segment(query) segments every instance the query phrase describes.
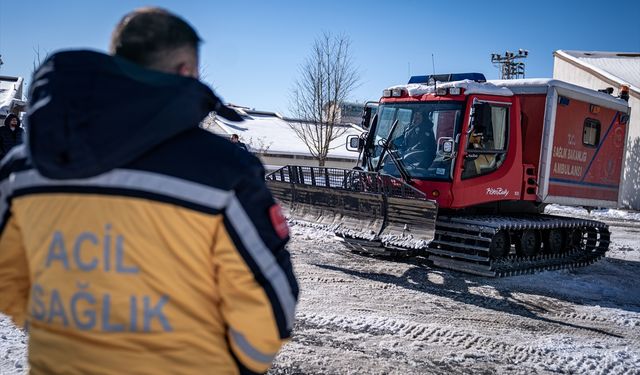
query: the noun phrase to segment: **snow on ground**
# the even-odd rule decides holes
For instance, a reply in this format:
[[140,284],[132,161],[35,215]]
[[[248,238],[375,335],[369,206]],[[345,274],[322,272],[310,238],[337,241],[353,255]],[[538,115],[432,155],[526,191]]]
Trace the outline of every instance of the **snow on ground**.
[[297,224],[292,227],[293,239],[290,247],[301,286],[301,296],[294,339],[284,347],[270,374],[457,374],[480,373],[539,374],[564,373],[589,374],[640,374],[640,291],[636,279],[640,271],[640,246],[636,243],[640,229],[640,223],[631,221],[638,214],[608,211],[589,212],[557,206],[549,208],[548,213],[590,217],[609,222],[612,232],[612,244],[606,258],[589,267],[497,279],[484,278],[432,267],[418,259],[396,262],[353,254],[341,249],[334,237],[313,227]]
[[586,209],[552,204],[545,208],[545,213],[566,216],[576,216],[585,217],[598,220],[613,220],[640,221],[640,212],[612,209],[598,209],[589,211]]
[[0,375],[14,375],[26,373],[28,368],[26,356],[27,347],[26,338],[22,331],[16,328],[8,317],[0,313]]
[[[612,234],[612,242],[607,257],[588,267],[498,279],[485,278],[432,267],[419,258],[403,261],[392,261],[358,255],[345,251],[333,234],[313,226],[296,223],[291,226],[292,238],[289,248],[302,289],[293,338],[280,352],[269,374],[466,374],[470,373],[547,374],[640,374],[640,288],[636,280],[640,273],[639,214],[612,210],[589,212],[552,205],[547,213],[595,218],[609,223]],[[26,368],[24,335],[0,316],[0,374],[24,374]]]

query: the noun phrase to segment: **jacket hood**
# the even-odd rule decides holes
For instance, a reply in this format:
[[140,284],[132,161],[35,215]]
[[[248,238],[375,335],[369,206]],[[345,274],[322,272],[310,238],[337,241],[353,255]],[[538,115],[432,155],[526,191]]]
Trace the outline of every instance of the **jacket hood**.
[[94,176],[124,165],[134,160],[155,146],[184,131],[198,127],[201,120],[212,111],[236,121],[242,120],[233,110],[225,107],[210,89],[196,79],[149,70],[123,59],[92,51],[65,51],[54,54],[46,60],[34,75],[29,96],[27,144],[32,161],[41,174],[48,178],[61,179],[84,178]]
[[4,120],[4,126],[10,126],[10,123],[11,119],[15,118],[17,121],[17,127],[18,129],[21,125],[21,122],[19,117],[14,114],[9,114]]

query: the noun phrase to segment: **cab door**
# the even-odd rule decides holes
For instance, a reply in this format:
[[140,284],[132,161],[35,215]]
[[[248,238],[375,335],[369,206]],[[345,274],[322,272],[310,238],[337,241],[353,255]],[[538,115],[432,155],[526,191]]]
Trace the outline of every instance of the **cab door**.
[[478,95],[468,98],[472,105],[468,106],[465,123],[458,144],[459,152],[457,156],[453,179],[453,203],[452,208],[463,208],[489,202],[521,199],[522,171],[521,134],[519,123],[519,104],[515,97],[499,97]]

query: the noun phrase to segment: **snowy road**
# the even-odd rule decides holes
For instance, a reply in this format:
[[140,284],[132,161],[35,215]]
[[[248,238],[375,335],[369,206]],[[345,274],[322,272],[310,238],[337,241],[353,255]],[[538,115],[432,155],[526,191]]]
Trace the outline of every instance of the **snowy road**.
[[418,261],[394,262],[365,257],[345,252],[331,234],[298,225],[293,226],[294,239],[290,247],[302,291],[294,339],[281,351],[271,374],[435,374],[478,373],[540,374],[555,373],[598,374],[640,374],[640,287],[636,278],[640,273],[640,226],[637,222],[612,226],[613,242],[608,257],[589,267],[499,279],[489,279],[431,267]]
[[[301,225],[292,226],[291,250],[297,275],[301,284],[301,295],[294,338],[281,351],[270,374],[464,374],[472,373],[545,374],[557,373],[596,374],[640,374],[640,287],[637,278],[640,273],[640,222],[610,220],[613,242],[606,258],[589,267],[499,279],[483,278],[431,267],[416,260],[397,262],[365,257],[345,251],[331,233]],[[0,316],[0,374],[24,374],[26,366],[24,336]]]

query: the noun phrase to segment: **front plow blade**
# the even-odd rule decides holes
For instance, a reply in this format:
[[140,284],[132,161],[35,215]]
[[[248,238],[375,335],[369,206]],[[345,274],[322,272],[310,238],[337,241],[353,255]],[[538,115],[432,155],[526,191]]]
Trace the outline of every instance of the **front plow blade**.
[[353,249],[381,255],[412,255],[425,249],[434,236],[437,205],[432,201],[426,200],[423,193],[400,180],[390,176],[356,170],[350,170],[318,167],[286,166],[266,176],[267,184],[275,198],[282,204],[286,215],[294,219],[328,226]]

